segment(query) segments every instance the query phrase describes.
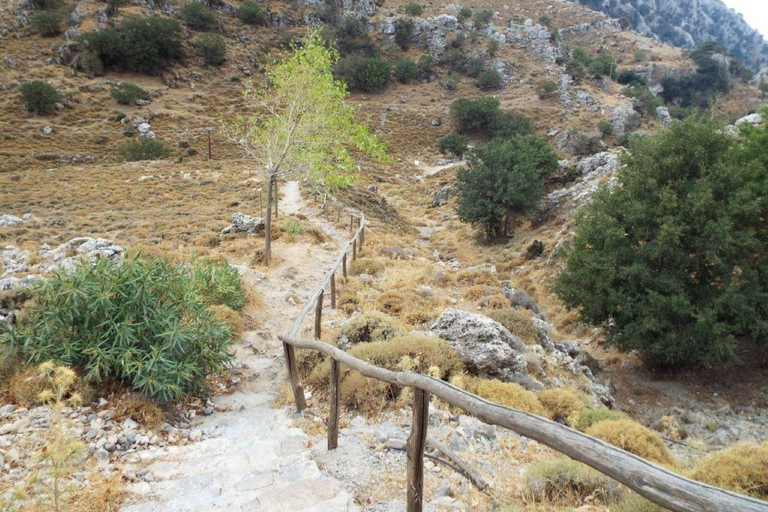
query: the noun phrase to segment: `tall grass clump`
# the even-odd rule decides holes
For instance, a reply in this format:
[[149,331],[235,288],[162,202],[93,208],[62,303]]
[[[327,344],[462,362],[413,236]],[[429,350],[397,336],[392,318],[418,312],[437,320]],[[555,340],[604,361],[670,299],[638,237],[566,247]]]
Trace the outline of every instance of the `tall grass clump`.
[[190,265],[175,263],[159,258],[132,255],[120,260],[101,259],[83,263],[71,272],[59,270],[37,285],[35,302],[25,321],[14,327],[3,336],[30,362],[53,361],[80,369],[87,381],[98,383],[109,378],[121,380],[146,396],[167,402],[204,391],[208,375],[222,370],[231,359],[229,350],[232,329],[216,317],[209,307],[218,304],[242,306],[243,297],[241,285],[222,265],[201,261]]
[[121,152],[122,158],[126,161],[133,161],[156,160],[166,158],[170,155],[170,151],[166,145],[159,140],[142,137],[126,143]]

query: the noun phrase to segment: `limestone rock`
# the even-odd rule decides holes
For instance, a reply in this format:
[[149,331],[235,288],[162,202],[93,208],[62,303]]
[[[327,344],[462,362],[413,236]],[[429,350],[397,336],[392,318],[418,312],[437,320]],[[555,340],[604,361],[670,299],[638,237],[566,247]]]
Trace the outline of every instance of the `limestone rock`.
[[246,215],[240,212],[237,212],[232,215],[231,225],[221,231],[221,234],[238,233],[258,234],[264,231],[265,227],[265,220],[260,217],[254,217]]
[[641,124],[641,117],[639,113],[637,113],[631,105],[627,104],[628,105],[619,105],[613,108],[612,113],[612,126],[613,132],[617,139],[621,139],[624,135],[632,132],[638,129]]
[[667,126],[672,123],[672,118],[669,111],[668,107],[664,106],[660,106],[656,108],[656,117],[663,125]]

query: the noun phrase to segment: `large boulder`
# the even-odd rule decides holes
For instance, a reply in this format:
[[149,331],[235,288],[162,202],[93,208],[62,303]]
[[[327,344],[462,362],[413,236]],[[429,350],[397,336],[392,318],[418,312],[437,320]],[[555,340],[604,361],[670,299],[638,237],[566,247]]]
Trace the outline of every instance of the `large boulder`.
[[495,377],[503,380],[527,384],[531,380],[527,371],[527,365],[524,355],[526,348],[524,342],[499,323],[487,317],[460,310],[448,308],[438,317],[430,327],[430,333],[443,338],[456,350],[470,372],[482,376]]
[[639,113],[635,111],[632,105],[626,104],[628,105],[619,105],[613,108],[612,113],[612,126],[613,132],[617,139],[621,139],[626,134],[633,132],[639,128],[641,124],[641,117]]
[[541,310],[535,300],[525,291],[517,289],[512,286],[510,281],[501,281],[502,293],[506,298],[510,300],[512,306],[514,307],[526,309],[530,311],[539,318],[545,321],[548,321],[546,315]]
[[240,212],[232,214],[232,224],[228,227],[222,230],[220,234],[239,233],[259,234],[265,230],[265,220],[260,217],[254,217],[246,215]]

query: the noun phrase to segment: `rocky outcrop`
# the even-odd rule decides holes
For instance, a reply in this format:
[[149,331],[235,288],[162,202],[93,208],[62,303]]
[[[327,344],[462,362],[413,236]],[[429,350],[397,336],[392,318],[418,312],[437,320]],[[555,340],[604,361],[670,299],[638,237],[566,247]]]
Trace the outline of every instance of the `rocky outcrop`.
[[735,122],[735,126],[740,126],[746,124],[756,125],[760,125],[764,123],[764,120],[762,115],[758,113],[754,113],[741,118]]
[[626,134],[630,133],[638,129],[641,124],[641,117],[639,113],[635,111],[631,104],[615,106],[612,110],[611,124],[613,132],[617,139],[621,138]]
[[444,311],[430,327],[430,333],[445,339],[459,354],[469,371],[478,375],[498,378],[502,380],[525,384],[532,380],[528,377],[527,364],[524,355],[526,348],[522,340],[511,333],[499,323],[487,317],[460,310],[449,308]]
[[668,107],[664,106],[657,107],[655,112],[657,120],[663,124],[663,125],[667,126],[672,123],[672,118],[669,111]]
[[265,220],[260,217],[253,217],[239,212],[233,214],[231,220],[232,224],[221,231],[221,234],[240,233],[259,234],[263,232],[265,228]]
[[510,300],[512,306],[529,310],[532,313],[542,320],[546,321],[547,319],[534,299],[525,291],[517,289],[512,286],[510,281],[501,281],[502,293],[506,298]]
[[434,193],[432,201],[432,206],[436,207],[446,205],[456,192],[456,188],[448,185],[442,187]]
[[632,29],[644,35],[684,48],[693,48],[702,43],[715,40],[753,69],[758,69],[768,61],[768,44],[761,34],[750,26],[741,15],[730,9],[720,0],[624,0],[620,2],[613,0],[571,0],[607,14],[616,19],[624,18],[629,20]]
[[550,32],[546,27],[534,23],[531,19],[527,19],[522,25],[513,23],[511,24],[506,33],[506,41],[517,49],[527,49],[537,57],[547,63],[554,64],[566,56],[566,48],[559,42],[555,41]]
[[[460,28],[460,24],[458,20],[454,15],[442,14],[437,16],[424,19],[413,20],[414,24],[413,26],[412,39],[415,42],[423,42],[431,55],[437,58],[441,57],[447,48],[449,40],[454,37]],[[382,33],[394,34],[397,22],[397,18],[390,17],[385,19],[382,25]]]

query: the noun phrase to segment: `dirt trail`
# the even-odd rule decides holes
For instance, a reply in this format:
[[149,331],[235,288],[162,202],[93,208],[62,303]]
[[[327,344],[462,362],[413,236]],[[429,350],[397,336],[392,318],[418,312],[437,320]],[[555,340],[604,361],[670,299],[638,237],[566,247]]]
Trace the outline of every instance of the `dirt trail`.
[[[283,382],[282,347],[276,336],[288,330],[303,303],[310,295],[335,260],[337,250],[345,236],[320,218],[312,221],[333,237],[333,242],[320,247],[302,241],[288,245],[276,244],[277,262],[265,276],[253,269],[242,269],[244,281],[259,291],[265,303],[264,309],[256,314],[264,319],[259,330],[246,332],[236,348],[237,361],[247,370],[240,391],[231,395],[214,398],[217,413],[202,419],[197,427],[204,439],[197,443],[144,453],[150,481],[129,485],[128,490],[134,493],[133,505],[123,508],[121,512],[209,512],[213,511],[244,512],[261,510],[272,512],[329,512],[357,510],[351,495],[343,490],[338,480],[323,475],[310,455],[307,436],[299,429],[291,427],[291,422],[285,411],[271,405]],[[302,199],[296,181],[283,184],[283,196],[280,207],[287,214],[301,212],[314,220],[315,214]]]

